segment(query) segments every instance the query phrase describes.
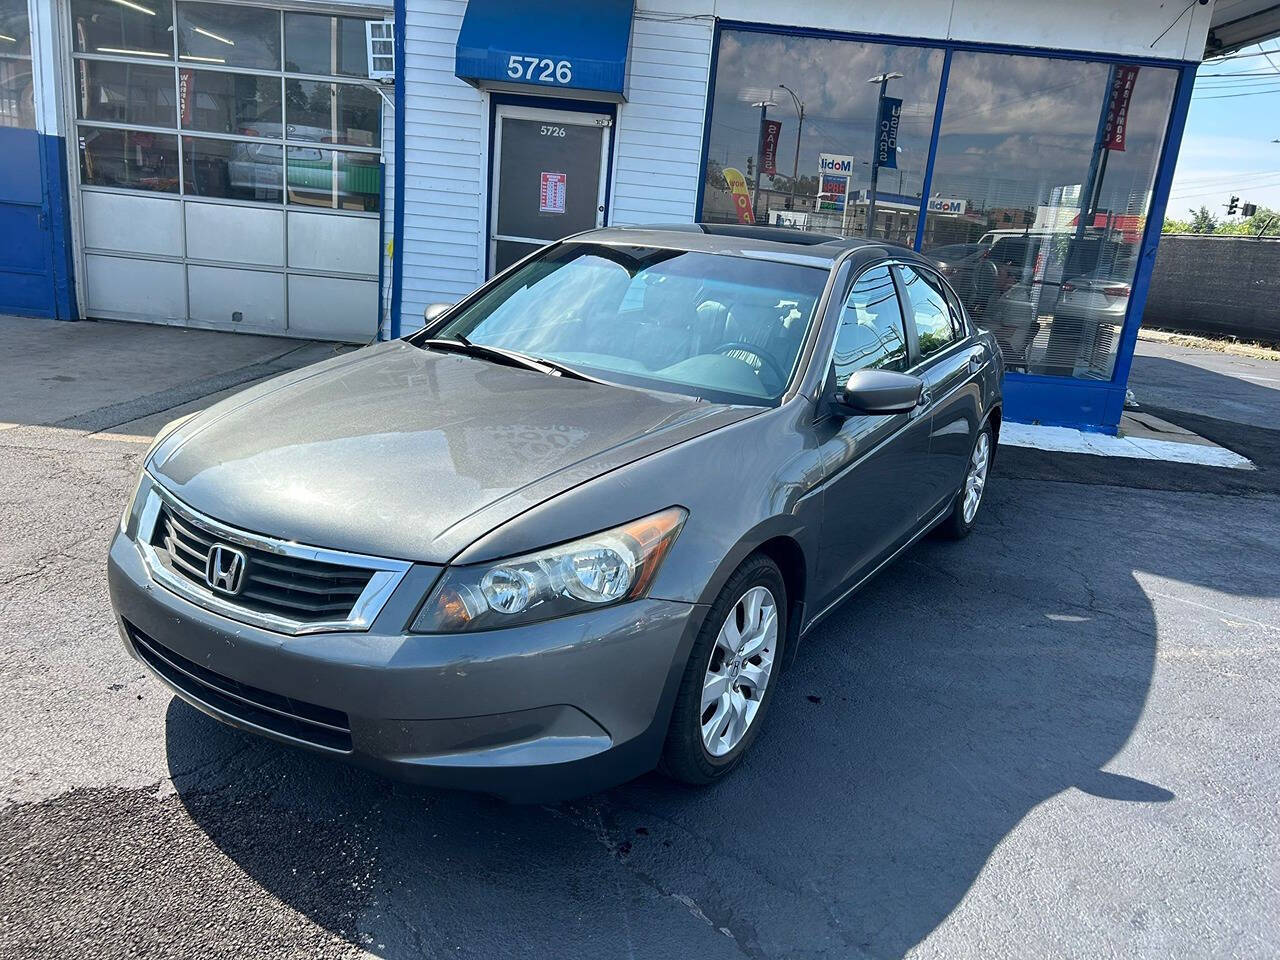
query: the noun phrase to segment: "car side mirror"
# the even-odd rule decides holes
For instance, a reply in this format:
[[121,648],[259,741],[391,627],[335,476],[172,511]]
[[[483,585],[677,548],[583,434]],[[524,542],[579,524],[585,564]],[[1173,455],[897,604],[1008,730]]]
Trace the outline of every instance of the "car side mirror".
[[890,371],[863,369],[852,374],[843,389],[837,395],[838,405],[846,411],[868,414],[893,414],[910,412],[919,405],[924,389],[923,381],[918,377]]
[[440,302],[431,304],[425,307],[423,312],[424,322],[429,324],[440,317],[447,311],[452,308],[453,304],[449,303]]

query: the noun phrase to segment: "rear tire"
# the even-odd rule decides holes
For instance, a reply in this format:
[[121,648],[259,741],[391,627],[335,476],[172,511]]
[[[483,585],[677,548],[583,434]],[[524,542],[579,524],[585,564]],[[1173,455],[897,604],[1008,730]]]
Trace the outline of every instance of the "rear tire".
[[945,537],[959,541],[971,533],[975,525],[984,494],[995,443],[993,432],[989,421],[984,422],[975,440],[966,469],[965,478],[954,500],[950,514],[939,524],[938,531]]
[[672,778],[691,785],[707,785],[730,773],[760,733],[780,673],[787,629],[787,598],[784,580],[773,559],[758,553],[748,558],[728,580],[710,609],[694,643],[677,695],[659,769]]

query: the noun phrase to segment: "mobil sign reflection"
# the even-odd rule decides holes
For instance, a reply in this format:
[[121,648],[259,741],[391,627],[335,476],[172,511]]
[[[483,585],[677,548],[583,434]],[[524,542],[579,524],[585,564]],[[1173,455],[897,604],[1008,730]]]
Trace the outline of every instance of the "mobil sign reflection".
[[852,156],[821,153],[819,157],[819,196],[818,209],[822,211],[841,212],[845,209],[854,163]]

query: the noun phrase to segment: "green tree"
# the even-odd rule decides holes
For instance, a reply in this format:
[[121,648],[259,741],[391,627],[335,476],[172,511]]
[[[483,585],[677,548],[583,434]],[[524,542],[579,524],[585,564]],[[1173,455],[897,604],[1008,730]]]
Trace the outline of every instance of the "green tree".
[[1201,234],[1211,234],[1217,232],[1219,225],[1218,219],[1209,211],[1207,206],[1202,205],[1198,210],[1188,210],[1192,215],[1187,232]]

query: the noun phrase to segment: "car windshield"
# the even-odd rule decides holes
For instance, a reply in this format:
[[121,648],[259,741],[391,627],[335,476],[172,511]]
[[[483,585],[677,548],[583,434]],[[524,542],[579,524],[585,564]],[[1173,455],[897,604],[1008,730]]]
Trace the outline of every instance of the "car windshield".
[[626,245],[578,243],[559,245],[522,266],[432,334],[436,338],[459,339],[560,363],[599,379],[733,403],[772,404],[780,398],[792,376],[812,316],[829,272],[828,268],[747,257]]

